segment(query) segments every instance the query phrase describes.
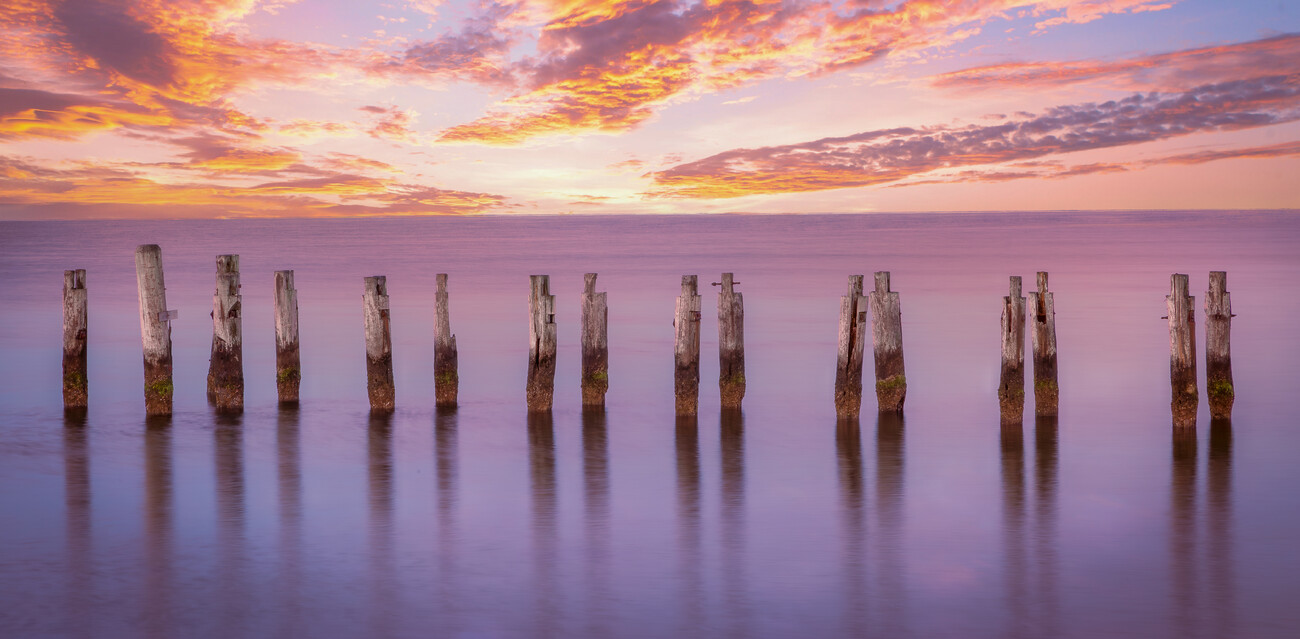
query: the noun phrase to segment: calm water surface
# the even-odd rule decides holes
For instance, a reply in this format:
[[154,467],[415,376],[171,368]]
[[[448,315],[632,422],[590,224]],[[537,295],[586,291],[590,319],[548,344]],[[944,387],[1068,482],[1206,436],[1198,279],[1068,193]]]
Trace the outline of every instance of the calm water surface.
[[[0,637],[290,637],[1300,637],[1300,337],[1300,214],[1115,213],[820,216],[42,223],[0,223]],[[836,424],[832,400],[838,308],[847,275],[889,270],[902,299],[908,390],[905,415],[876,417],[869,393],[861,423]],[[1199,316],[1209,270],[1226,270],[1233,303],[1234,421],[1210,424],[1206,406],[1196,432],[1176,436],[1171,428],[1164,298],[1172,272],[1190,273]],[[1031,396],[1024,428],[1002,430],[998,418],[999,314],[1009,275],[1031,276],[1048,269],[1056,296],[1061,396],[1060,421],[1034,421]],[[696,422],[673,417],[672,311],[682,273],[712,281],[733,270],[745,297],[748,393],[742,415],[720,415],[716,387],[716,289],[704,286],[701,415]],[[133,250],[140,242],[161,244],[173,323],[177,414],[170,420],[145,420]],[[216,418],[204,398],[215,254],[242,255],[246,413]],[[64,268],[89,269],[91,409],[84,418],[64,418],[60,394],[61,285]],[[389,276],[399,411],[389,420],[367,412],[361,308],[362,276]],[[530,419],[523,410],[530,273],[551,273],[560,343],[554,413]],[[610,306],[610,389],[605,413],[582,413],[579,394],[578,299],[586,271],[598,271]],[[275,269],[295,269],[301,311],[303,402],[296,410],[276,406],[271,298]],[[433,276],[450,273],[452,325],[460,348],[461,407],[452,413],[433,410]]]

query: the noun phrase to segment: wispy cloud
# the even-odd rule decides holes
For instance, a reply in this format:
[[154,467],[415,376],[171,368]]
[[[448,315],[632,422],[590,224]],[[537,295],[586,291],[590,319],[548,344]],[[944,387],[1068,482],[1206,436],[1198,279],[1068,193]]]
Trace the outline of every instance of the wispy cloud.
[[1009,119],[997,125],[945,126],[880,130],[792,145],[728,151],[653,174],[653,196],[680,198],[722,198],[756,194],[811,191],[891,183],[938,170],[1034,159],[1059,154],[1137,144],[1202,132],[1234,130],[1300,120],[1300,73],[1205,85],[1179,94],[1136,94],[1118,101],[1059,106],[1037,116]]

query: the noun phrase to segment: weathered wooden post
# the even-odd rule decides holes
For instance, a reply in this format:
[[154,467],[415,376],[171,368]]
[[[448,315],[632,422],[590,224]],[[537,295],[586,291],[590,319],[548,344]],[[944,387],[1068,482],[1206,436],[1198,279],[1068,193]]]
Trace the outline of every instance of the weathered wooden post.
[[1171,292],[1167,299],[1167,303],[1171,350],[1170,368],[1172,397],[1171,408],[1175,427],[1195,427],[1198,405],[1195,341],[1194,298],[1188,295],[1188,275],[1175,273],[1171,277]]
[[722,281],[712,284],[721,287],[718,298],[719,370],[719,384],[721,405],[722,409],[737,409],[741,407],[746,387],[744,356],[744,316],[742,295],[732,287],[739,282],[733,282],[733,273],[722,273]]
[[1226,271],[1211,271],[1209,277],[1209,288],[1205,296],[1206,327],[1206,368],[1208,400],[1212,419],[1230,419],[1235,397],[1231,367],[1230,346],[1231,305],[1229,294],[1226,289]]
[[1021,276],[1010,276],[1010,295],[1005,297],[1002,315],[1001,376],[998,393],[1002,424],[1020,424],[1023,419],[1024,397],[1024,347],[1026,299],[1021,296],[1022,280]]
[[86,269],[64,271],[63,306],[63,358],[62,362],[63,382],[63,398],[65,410],[82,409],[88,406],[87,350],[88,312],[86,281]]
[[239,412],[243,410],[242,331],[239,261],[238,255],[218,255],[216,259],[216,288],[213,299],[213,337],[207,387],[208,398],[219,412]]
[[581,335],[582,361],[582,373],[581,384],[584,406],[603,407],[608,386],[607,296],[605,292],[595,293],[596,273],[586,273],[584,277],[584,291],[581,297],[582,313]]
[[837,417],[842,419],[859,417],[862,395],[862,375],[865,335],[867,324],[867,299],[863,294],[864,275],[849,275],[848,280],[848,291],[841,299],[838,339],[838,352],[835,385],[835,402]]
[[698,414],[699,361],[700,339],[701,297],[698,293],[698,277],[694,275],[682,275],[681,292],[677,299],[674,319],[675,335],[675,381],[676,415],[681,416],[693,416]]
[[1054,295],[1048,291],[1048,272],[1038,272],[1036,277],[1038,292],[1029,294],[1029,304],[1033,311],[1033,324],[1032,345],[1034,354],[1035,412],[1036,416],[1056,416],[1058,412],[1057,351],[1054,316]]
[[898,293],[890,290],[890,272],[875,272],[875,290],[868,295],[868,301],[871,308],[878,408],[879,412],[902,412],[906,392],[901,323],[901,305]]
[[364,277],[364,290],[363,301],[369,399],[372,413],[392,413],[395,407],[395,396],[390,325],[390,308],[385,276]]
[[277,390],[280,404],[298,403],[301,374],[297,292],[294,286],[294,270],[289,270],[275,271],[274,308],[276,348]]
[[529,363],[526,392],[528,412],[547,412],[551,410],[553,401],[553,386],[556,363],[557,339],[557,331],[554,319],[554,296],[549,294],[549,275],[531,275],[529,303],[530,319],[529,340]]
[[173,382],[170,320],[176,318],[176,312],[167,310],[160,246],[151,244],[138,246],[135,255],[140,313],[144,369],[144,388],[146,415],[170,415],[172,411]]
[[449,316],[449,295],[447,289],[447,273],[436,274],[435,313],[436,317],[435,326],[434,362],[435,382],[435,403],[437,407],[451,408],[458,405],[458,354],[455,335],[451,332]]

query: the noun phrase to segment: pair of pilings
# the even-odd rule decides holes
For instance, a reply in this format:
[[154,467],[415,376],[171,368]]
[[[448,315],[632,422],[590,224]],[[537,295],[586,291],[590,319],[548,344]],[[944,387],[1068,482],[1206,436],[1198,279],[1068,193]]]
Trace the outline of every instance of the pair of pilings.
[[[1175,428],[1195,428],[1199,402],[1196,365],[1194,298],[1189,295],[1189,280],[1187,274],[1172,274],[1171,279],[1171,292],[1166,298],[1170,336],[1171,412]],[[1212,419],[1230,419],[1235,397],[1231,368],[1230,345],[1231,307],[1230,296],[1226,289],[1226,271],[1212,271],[1209,275],[1209,285],[1205,299],[1206,325],[1206,371],[1208,398]]]
[[863,387],[862,374],[868,307],[870,310],[875,367],[876,391],[879,413],[902,412],[906,393],[906,381],[902,346],[901,309],[899,294],[890,290],[890,272],[875,272],[874,277],[875,290],[864,296],[863,275],[848,276],[848,292],[841,299],[835,391],[835,401],[837,416],[842,419],[858,417],[860,413]]
[[[529,301],[529,358],[526,391],[527,408],[530,413],[549,412],[552,408],[557,346],[557,328],[555,322],[555,297],[549,293],[549,275],[531,275]],[[585,408],[603,408],[608,387],[608,318],[607,293],[595,291],[597,273],[585,273],[584,288],[581,298],[581,381],[582,403]]]
[[[393,370],[390,307],[386,276],[364,277],[363,316],[367,365],[367,389],[372,414],[391,414],[395,409],[395,387]],[[457,407],[458,394],[458,354],[455,335],[451,333],[449,314],[449,294],[447,288],[447,273],[436,274],[435,313],[435,345],[434,362],[436,407],[445,408]]]
[[[171,415],[173,393],[171,329],[170,320],[177,318],[177,312],[167,308],[160,246],[140,245],[135,254],[144,363],[144,391],[147,415]],[[208,397],[218,412],[236,413],[243,411],[242,320],[242,301],[238,255],[221,255],[216,257],[216,285],[213,301],[213,337],[207,387]],[[277,390],[281,403],[297,403],[301,371],[299,352],[297,295],[293,283],[293,271],[276,271],[275,276],[275,317],[277,356]],[[68,282],[76,279],[65,276],[65,405],[68,385]],[[84,381],[84,344],[80,376]],[[80,271],[80,284],[84,292],[84,271]],[[81,336],[85,334],[83,310]]]
[[[1007,425],[1020,424],[1023,419],[1025,393],[1024,386],[1024,344],[1026,320],[1026,298],[1021,295],[1022,281],[1020,276],[1010,276],[1009,296],[1004,297],[1002,319],[1001,372],[998,393],[1002,424]],[[1057,378],[1057,347],[1054,314],[1054,296],[1048,289],[1048,272],[1038,272],[1036,276],[1038,291],[1029,293],[1028,306],[1032,313],[1027,320],[1032,323],[1032,340],[1034,371],[1035,415],[1041,417],[1053,417],[1058,415],[1059,389]]]
[[[701,302],[697,275],[683,275],[675,309],[674,381],[676,414],[680,416],[693,416],[698,414]],[[711,284],[720,287],[718,299],[719,381],[720,404],[723,410],[737,410],[741,407],[746,388],[744,352],[744,319],[743,296],[733,288],[737,285],[733,273],[723,273],[720,281]]]

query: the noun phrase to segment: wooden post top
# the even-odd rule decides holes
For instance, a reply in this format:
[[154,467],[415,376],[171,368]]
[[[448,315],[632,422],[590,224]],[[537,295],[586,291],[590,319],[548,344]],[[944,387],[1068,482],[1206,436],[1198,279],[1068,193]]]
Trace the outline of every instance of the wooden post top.
[[721,291],[724,293],[734,293],[734,285],[740,284],[740,282],[734,280],[734,273],[722,273],[721,282],[712,282],[711,286],[722,286]]
[[847,294],[850,296],[860,296],[863,292],[864,275],[850,275],[848,278],[848,287]]
[[1022,280],[1021,276],[1010,276],[1010,292],[1009,296],[1013,301],[1021,297],[1022,297]]
[[681,283],[682,290],[681,291],[683,295],[694,295],[698,294],[698,275],[683,275]]
[[1036,275],[1036,281],[1039,294],[1045,294],[1048,290],[1048,273],[1044,271],[1039,271]]
[[387,295],[386,286],[386,276],[378,275],[376,276],[369,276],[364,278],[365,287],[367,293],[373,292],[374,294],[382,296]]
[[438,293],[445,293],[447,289],[447,282],[448,274],[444,273],[438,273],[436,276],[436,289]]
[[76,269],[74,270],[65,270],[65,289],[71,290],[86,289],[86,269]]
[[218,255],[216,258],[216,265],[218,273],[238,272],[239,259],[239,255]]
[[1226,271],[1211,271],[1209,274],[1209,291],[1216,293],[1226,293]]
[[1176,273],[1171,275],[1171,296],[1180,296],[1187,297],[1189,289],[1189,282],[1187,274],[1178,274]]
[[586,273],[584,276],[584,294],[591,295],[595,294],[595,285],[597,277],[597,273]]
[[890,273],[886,271],[874,273],[875,292],[879,294],[890,293]]

